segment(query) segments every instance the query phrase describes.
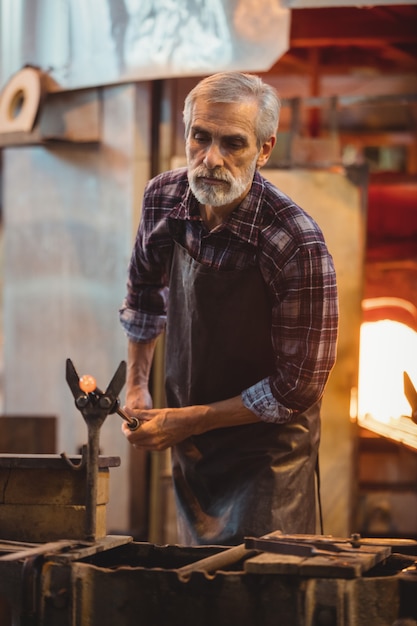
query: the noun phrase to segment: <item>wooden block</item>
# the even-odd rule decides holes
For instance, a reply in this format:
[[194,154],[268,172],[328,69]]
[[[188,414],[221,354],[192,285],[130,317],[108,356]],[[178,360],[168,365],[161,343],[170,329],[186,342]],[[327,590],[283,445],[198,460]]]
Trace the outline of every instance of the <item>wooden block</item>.
[[[86,499],[86,471],[75,471],[64,467],[60,470],[40,469],[23,469],[19,468],[9,469],[0,468],[0,503],[7,504],[32,504],[79,505],[84,506]],[[107,504],[109,497],[109,470],[103,469],[98,472],[97,491],[97,504]]]
[[0,453],[29,454],[54,454],[56,451],[56,426],[57,418],[54,416],[22,416],[18,415],[8,416],[4,415],[0,417]]
[[[69,506],[48,505],[2,504],[0,508],[0,535],[2,539],[40,543],[54,541],[61,539],[85,539],[85,526],[86,514],[84,506],[68,505]],[[96,537],[104,537],[106,533],[106,505],[98,505],[96,509]]]
[[[10,540],[32,542],[43,542],[61,539],[84,539],[86,535],[86,468],[72,469],[60,455],[25,455],[15,456],[3,453],[0,457],[0,538]],[[98,462],[97,498],[91,503],[96,505],[96,536],[100,537],[106,535],[106,505],[109,495],[109,468],[120,465],[120,457],[105,457],[99,456]],[[81,457],[71,457],[72,462],[80,463]]]

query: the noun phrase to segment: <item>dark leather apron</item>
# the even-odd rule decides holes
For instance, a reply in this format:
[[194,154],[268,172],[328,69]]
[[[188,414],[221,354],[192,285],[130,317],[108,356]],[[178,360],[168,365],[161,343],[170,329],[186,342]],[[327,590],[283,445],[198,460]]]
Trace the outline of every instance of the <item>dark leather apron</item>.
[[[185,544],[213,544],[232,545],[242,542],[245,535],[259,536],[275,530],[291,533],[315,533],[315,470],[320,433],[319,405],[315,406],[288,424],[257,423],[213,430],[187,439],[172,449],[173,476],[178,515],[179,541]],[[233,397],[246,388],[267,376],[274,368],[270,334],[271,309],[263,280],[257,266],[245,270],[219,272],[198,263],[176,243],[171,266],[167,334],[166,389],[168,406],[176,407],[209,403]]]

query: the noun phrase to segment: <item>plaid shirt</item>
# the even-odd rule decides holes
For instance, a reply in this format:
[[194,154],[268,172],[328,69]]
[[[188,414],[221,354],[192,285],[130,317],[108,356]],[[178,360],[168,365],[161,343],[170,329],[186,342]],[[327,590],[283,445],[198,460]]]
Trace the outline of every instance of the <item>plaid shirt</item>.
[[120,321],[128,337],[133,341],[146,342],[155,338],[165,329],[168,292],[168,271],[174,240],[181,244],[196,261],[219,271],[242,269],[257,264],[269,291],[272,304],[272,319],[271,338],[276,360],[275,372],[241,393],[245,405],[263,420],[280,423],[290,420],[294,413],[304,411],[321,397],[336,356],[338,313],[337,289],[333,262],[318,226],[311,217],[257,172],[250,191],[238,208],[234,210],[222,224],[209,233],[200,216],[198,204],[189,187],[185,168],[161,174],[149,182],[145,190],[142,215],[130,263],[127,294],[120,311]]

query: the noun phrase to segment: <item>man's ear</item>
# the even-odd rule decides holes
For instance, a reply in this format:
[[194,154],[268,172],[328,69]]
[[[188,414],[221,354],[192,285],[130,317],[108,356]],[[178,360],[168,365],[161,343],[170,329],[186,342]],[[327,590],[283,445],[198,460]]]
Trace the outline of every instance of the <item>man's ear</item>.
[[262,145],[257,161],[257,168],[261,168],[266,164],[269,159],[273,149],[276,142],[276,136],[272,136]]

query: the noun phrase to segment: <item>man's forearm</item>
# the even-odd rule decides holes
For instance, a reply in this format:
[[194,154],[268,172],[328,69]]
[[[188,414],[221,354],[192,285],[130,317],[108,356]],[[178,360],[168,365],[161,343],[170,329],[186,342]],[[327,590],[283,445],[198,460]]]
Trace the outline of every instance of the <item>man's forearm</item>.
[[149,399],[144,403],[142,399],[149,391],[149,378],[155,349],[156,339],[146,343],[136,342],[129,340],[128,345],[127,373],[126,388],[126,404],[132,407],[142,408],[144,404],[149,407],[150,406]]
[[179,443],[188,437],[216,429],[253,423],[261,420],[244,405],[239,395],[230,399],[206,405],[195,405],[178,408],[171,408],[135,410],[128,409],[128,413],[141,421],[142,425],[135,431],[130,431],[126,424],[122,425],[123,432],[131,443],[138,447],[150,450],[161,451]]
[[190,411],[194,412],[195,418],[198,424],[197,428],[199,432],[205,432],[209,430],[252,423],[260,421],[259,417],[244,405],[240,395],[232,398],[202,406],[189,407]]

